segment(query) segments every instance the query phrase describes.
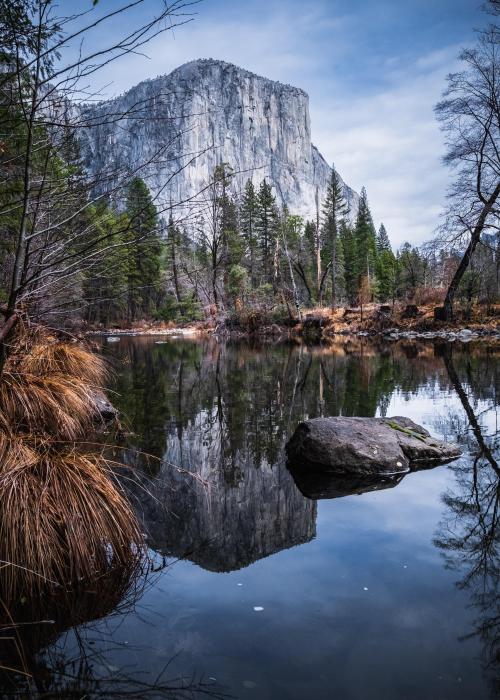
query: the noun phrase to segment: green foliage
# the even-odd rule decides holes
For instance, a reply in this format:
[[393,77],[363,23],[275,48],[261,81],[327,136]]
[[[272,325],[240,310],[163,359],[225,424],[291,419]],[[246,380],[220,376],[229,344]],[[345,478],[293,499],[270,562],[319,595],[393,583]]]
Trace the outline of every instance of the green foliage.
[[384,302],[393,298],[396,292],[397,268],[396,259],[391,250],[383,250],[377,255],[376,266],[376,276],[377,298],[379,301]]
[[471,266],[463,275],[458,290],[458,297],[469,303],[478,295],[481,288],[481,276],[479,270]]
[[344,223],[341,229],[341,234],[340,238],[341,242],[344,259],[345,295],[350,304],[355,303],[357,295],[359,275],[358,274],[358,265],[357,244],[353,229],[348,225]]
[[369,207],[365,188],[362,188],[357,217],[354,230],[354,237],[356,245],[356,263],[355,268],[358,279],[362,276],[366,276],[371,285],[374,280],[376,253],[377,253],[375,228]]
[[335,307],[337,301],[345,295],[345,282],[344,255],[339,233],[348,213],[348,207],[344,198],[342,184],[336,170],[332,167],[331,177],[328,186],[325,200],[323,204],[323,220],[321,233],[322,237],[322,249],[324,262],[330,265],[330,287],[331,307]]
[[85,216],[92,225],[93,235],[101,242],[96,245],[96,262],[86,273],[83,285],[83,292],[87,305],[87,318],[92,324],[99,323],[108,326],[125,318],[127,313],[128,275],[129,265],[128,252],[123,243],[124,232],[128,231],[129,221],[128,217],[125,213],[120,214],[103,204],[99,206],[91,206],[86,209]]
[[60,58],[59,52],[46,50],[50,40],[55,40],[61,36],[60,20],[54,19],[39,23],[32,18],[37,18],[40,8],[40,3],[35,0],[0,0],[0,63],[8,66],[18,59],[26,64],[30,62],[37,53],[40,57],[40,71],[42,76],[46,77],[55,61]]
[[376,239],[376,249],[379,254],[383,251],[388,251],[392,252],[392,248],[390,242],[387,231],[383,223],[382,223],[379,229]]
[[167,294],[159,308],[153,314],[153,319],[169,322],[188,323],[192,321],[196,321],[203,320],[203,312],[200,303],[193,293],[183,297],[182,301],[177,301],[176,297],[172,294]]
[[381,303],[394,298],[396,293],[397,267],[396,259],[393,253],[385,226],[381,224],[376,241],[377,256],[375,265],[377,298]]
[[268,182],[264,179],[259,188],[257,199],[257,215],[256,228],[262,268],[261,281],[264,283],[269,283],[271,279],[273,254],[278,230],[278,214],[275,197],[272,193],[272,189]]
[[258,261],[257,257],[258,235],[257,230],[258,200],[256,191],[252,181],[248,180],[245,186],[240,208],[240,218],[241,232],[246,248],[246,259],[251,285],[254,290],[257,285],[257,273]]
[[278,304],[272,309],[271,314],[271,319],[273,323],[280,325],[286,324],[289,319],[289,312],[287,307],[283,304]]
[[229,267],[228,284],[228,290],[232,299],[241,298],[245,290],[247,283],[247,271],[242,265],[236,264]]
[[129,184],[126,202],[126,212],[129,219],[129,225],[124,240],[128,254],[127,259],[127,283],[128,287],[127,302],[127,314],[129,322],[136,320],[141,316],[149,316],[154,310],[161,279],[161,260],[163,244],[159,234],[159,223],[157,211],[145,182],[140,177],[135,177]]
[[412,247],[409,243],[405,243],[398,253],[398,295],[405,296],[409,299],[413,298],[418,287],[424,286],[427,267],[427,263],[419,251],[416,247]]

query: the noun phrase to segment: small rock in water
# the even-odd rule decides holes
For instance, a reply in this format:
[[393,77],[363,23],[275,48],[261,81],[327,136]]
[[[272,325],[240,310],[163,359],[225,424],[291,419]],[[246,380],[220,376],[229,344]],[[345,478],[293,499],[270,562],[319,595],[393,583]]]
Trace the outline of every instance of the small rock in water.
[[119,342],[120,338],[116,336],[110,336],[106,338],[107,342]]

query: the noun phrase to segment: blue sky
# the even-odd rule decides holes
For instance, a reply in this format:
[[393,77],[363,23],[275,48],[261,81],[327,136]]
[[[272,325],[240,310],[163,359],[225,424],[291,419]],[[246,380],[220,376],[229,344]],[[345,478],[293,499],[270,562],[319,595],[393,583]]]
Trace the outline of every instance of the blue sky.
[[[474,29],[484,24],[488,18],[481,10],[482,0],[377,0],[251,0],[204,0],[192,8],[197,13],[193,22],[157,37],[146,49],[147,57],[131,56],[113,64],[100,77],[108,95],[118,94],[143,79],[165,73],[190,60],[209,57],[228,61],[270,78],[302,87],[309,94],[313,141],[328,161],[334,163],[345,180],[358,191],[365,185],[376,224],[385,223],[392,241],[398,247],[405,239],[417,245],[429,239],[438,223],[450,174],[442,164],[443,139],[434,118],[433,107],[445,86],[445,75],[456,68],[459,49],[474,42]],[[99,0],[101,9],[121,4],[116,0]],[[134,23],[133,13],[114,23],[118,32],[118,23]],[[145,0],[150,9],[159,4],[158,0]],[[62,0],[62,7],[71,0]]]

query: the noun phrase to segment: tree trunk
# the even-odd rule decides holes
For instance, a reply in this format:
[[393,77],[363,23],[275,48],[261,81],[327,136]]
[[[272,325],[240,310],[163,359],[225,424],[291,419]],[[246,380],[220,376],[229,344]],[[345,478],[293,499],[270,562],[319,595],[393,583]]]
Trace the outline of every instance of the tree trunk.
[[321,264],[321,251],[320,228],[319,203],[319,195],[318,188],[316,188],[315,198],[316,208],[316,226],[315,230],[316,264],[317,303],[321,306],[322,304],[322,298],[321,279],[322,275]]
[[287,260],[292,287],[294,303],[298,316],[300,322],[302,322],[302,316],[300,308],[300,300],[297,288],[293,271],[293,268],[289,252],[284,228],[285,224],[283,222],[282,227],[282,232],[285,255]]
[[180,287],[178,277],[178,273],[176,255],[176,250],[175,233],[172,238],[172,268],[175,294],[178,305],[181,301]]
[[278,290],[279,272],[279,257],[280,251],[279,240],[278,236],[276,236],[274,256],[273,257],[273,289],[276,294]]
[[470,424],[475,437],[481,450],[481,455],[485,456],[497,475],[500,475],[500,468],[491,451],[483,437],[479,423],[465,391],[456,372],[453,361],[453,348],[446,346],[442,356],[448,376],[461,402]]
[[461,280],[467,269],[470,263],[471,258],[479,241],[488,216],[491,212],[500,193],[500,182],[486,202],[471,235],[471,239],[456,271],[451,281],[447,291],[443,307],[445,320],[449,321],[453,320],[453,307],[455,296]]
[[311,306],[313,302],[312,299],[312,292],[307,280],[307,278],[301,262],[300,261],[293,264],[300,277],[303,283],[307,293],[308,297],[308,304]]
[[332,231],[332,256],[331,275],[332,287],[331,306],[333,312],[335,310],[336,302],[336,247],[337,239],[336,224],[334,223]]
[[6,316],[4,324],[0,330],[0,378],[1,380],[6,359],[7,359],[7,340],[10,334],[18,322],[18,314],[14,312]]

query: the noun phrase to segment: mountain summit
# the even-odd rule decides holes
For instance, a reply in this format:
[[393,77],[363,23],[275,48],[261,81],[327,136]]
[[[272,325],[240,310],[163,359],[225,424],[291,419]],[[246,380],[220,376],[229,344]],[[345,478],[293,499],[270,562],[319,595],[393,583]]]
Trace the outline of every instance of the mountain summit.
[[[317,195],[321,206],[331,169],[311,141],[308,95],[301,89],[270,80],[228,63],[211,59],[201,59],[184,64],[167,75],[144,81],[112,100],[84,107],[93,124],[85,133],[83,151],[87,167],[91,173],[128,168],[141,176],[161,204],[185,202],[187,207],[195,207],[200,194],[210,181],[216,164],[228,163],[235,172],[237,189],[242,190],[247,179],[252,178],[256,186],[265,178],[274,186],[278,201],[288,206],[291,212],[315,219]],[[344,193],[354,217],[358,204],[358,195],[345,184]],[[109,119],[109,114],[130,115],[114,121]]]

